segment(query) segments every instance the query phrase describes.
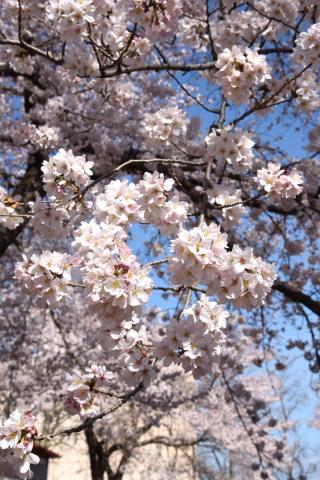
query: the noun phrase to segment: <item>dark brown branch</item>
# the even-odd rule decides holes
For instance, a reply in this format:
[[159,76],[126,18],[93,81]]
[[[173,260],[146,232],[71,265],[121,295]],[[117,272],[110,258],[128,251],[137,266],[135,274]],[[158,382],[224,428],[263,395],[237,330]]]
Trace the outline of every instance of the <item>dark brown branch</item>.
[[82,423],[76,426],[66,429],[58,431],[48,435],[37,437],[37,441],[50,440],[58,436],[63,435],[69,435],[73,433],[78,433],[85,430],[89,427],[93,425],[95,422],[116,411],[122,406],[135,396],[138,392],[142,390],[144,386],[141,381],[136,388],[127,394],[123,396],[121,400],[112,407],[86,420]]
[[266,55],[270,54],[289,53],[293,53],[294,49],[289,47],[275,47],[273,48],[267,48],[263,49],[263,48],[258,50],[259,54],[263,54]]
[[169,439],[165,437],[156,437],[140,442],[135,445],[137,448],[145,446],[151,444],[156,444],[168,446],[168,447],[181,448],[194,446],[204,442],[209,442],[210,440],[211,439],[203,434],[202,436],[197,439],[188,441],[184,440],[180,440],[172,441]]
[[320,317],[320,302],[313,300],[310,296],[295,288],[286,283],[280,281],[276,281],[273,286],[273,289],[280,292],[288,298],[294,302],[302,304],[314,313]]
[[[24,175],[12,194],[21,196],[23,203],[26,204],[30,201],[34,200],[35,196],[35,192],[37,192],[41,195],[43,191],[41,175],[41,166],[46,157],[42,154],[41,150],[35,153],[30,155],[28,165]],[[0,228],[0,256],[2,256],[10,245],[16,242],[17,238],[23,230],[29,220],[27,218],[19,227],[14,230],[10,230],[5,228]]]

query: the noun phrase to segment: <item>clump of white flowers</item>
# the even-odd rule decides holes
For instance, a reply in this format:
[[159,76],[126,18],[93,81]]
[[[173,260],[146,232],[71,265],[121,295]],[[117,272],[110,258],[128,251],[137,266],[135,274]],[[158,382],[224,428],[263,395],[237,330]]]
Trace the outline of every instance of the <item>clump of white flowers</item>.
[[32,452],[33,448],[33,441],[37,434],[37,430],[35,424],[36,418],[29,409],[25,411],[15,410],[3,424],[0,428],[0,464],[8,474],[12,478],[16,477],[23,480],[32,478],[33,475],[30,469],[30,465],[39,463],[40,458]]
[[86,261],[84,266],[81,270],[83,281],[88,293],[88,299],[93,306],[100,309],[105,306],[109,309],[113,309],[117,312],[123,310],[123,320],[133,308],[138,306],[147,302],[152,286],[152,282],[148,275],[150,268],[140,266],[136,258],[132,253],[128,246],[124,244],[120,244],[118,248],[113,250],[106,250],[93,254],[88,253]]
[[12,230],[18,227],[24,220],[23,216],[19,216],[19,207],[21,207],[19,200],[8,195],[8,194],[4,188],[0,186],[0,224],[9,229]]
[[95,402],[99,388],[104,388],[113,378],[112,372],[107,371],[106,367],[104,366],[94,364],[87,368],[85,374],[77,374],[67,375],[67,394],[64,401],[64,407],[67,412],[72,415],[79,414],[82,420],[84,420],[89,417],[98,413],[98,408]]
[[38,194],[36,200],[29,203],[32,215],[31,223],[35,231],[41,235],[48,238],[60,238],[69,232],[65,225],[69,219],[69,212],[61,203],[52,201],[53,202],[43,202]]
[[172,247],[173,255],[170,260],[171,282],[189,287],[199,284],[207,285],[207,293],[217,295],[221,303],[231,300],[236,307],[241,307],[250,310],[263,304],[267,295],[270,291],[276,276],[273,265],[263,262],[261,258],[253,255],[252,249],[241,250],[236,245],[231,252],[227,252],[227,235],[221,233],[219,228],[215,224],[207,225],[203,223],[190,231],[181,230],[177,239],[172,241]]
[[186,219],[188,211],[188,204],[179,200],[179,195],[174,195],[169,201],[168,197],[174,185],[174,179],[165,179],[163,174],[156,172],[152,174],[146,172],[142,180],[138,183],[138,187],[140,195],[139,200],[143,221],[152,224],[158,228],[162,234],[176,233],[182,222]]
[[[255,7],[265,14],[267,18],[268,17],[272,17],[284,20],[288,24],[293,25],[299,12],[299,8],[301,8],[301,2],[298,0],[290,0],[290,3],[286,0],[255,0],[254,3]],[[275,28],[270,30],[276,30],[276,26]]]
[[319,89],[316,76],[313,72],[307,70],[304,75],[297,79],[297,87],[296,91],[297,99],[298,104],[302,111],[306,113],[311,113],[319,108],[320,104]]
[[55,25],[56,25],[61,35],[61,39],[66,41],[71,40],[75,40],[87,32],[87,23],[92,23],[94,20],[93,14],[95,10],[94,1],[92,0],[49,0],[48,4],[46,7],[47,18]]
[[16,278],[22,281],[25,289],[31,293],[35,294],[37,299],[40,304],[47,304],[53,308],[57,306],[68,298],[71,291],[70,282],[71,284],[71,270],[72,266],[71,257],[65,253],[45,251],[39,255],[33,254],[29,260],[24,254],[22,262],[17,263],[15,271]]
[[302,174],[298,170],[294,168],[289,172],[283,169],[280,164],[269,162],[266,169],[265,167],[257,171],[257,180],[260,185],[272,200],[278,200],[281,198],[294,198],[302,192],[303,190],[302,186],[304,182]]
[[75,241],[74,239],[73,245],[79,254],[83,255],[90,252],[97,255],[111,249],[116,251],[123,243],[127,237],[125,230],[120,226],[113,224],[114,223],[99,222],[95,219],[92,219],[88,222],[82,221],[80,225],[75,231],[74,234]]
[[228,127],[224,128],[225,129],[212,130],[206,139],[208,154],[212,155],[217,162],[218,167],[223,167],[225,161],[232,166],[235,172],[239,172],[247,170],[252,167],[253,157],[253,150],[254,144],[249,135],[243,132],[239,129],[232,130]]
[[179,196],[175,194],[169,199],[170,192],[175,184],[173,179],[164,179],[164,175],[157,172],[151,174],[146,172],[141,181],[136,184],[130,183],[126,180],[121,181],[119,180],[112,181],[105,187],[103,192],[97,195],[96,199],[94,212],[97,219],[114,225],[125,226],[132,223],[139,222],[152,224],[158,228],[162,234],[176,233],[182,222],[186,219],[188,210],[188,204],[179,200]]
[[193,306],[184,310],[179,320],[174,319],[166,329],[163,339],[158,343],[157,354],[163,361],[166,366],[172,363],[181,365],[186,372],[192,372],[193,376],[197,378],[211,373],[215,363],[219,357],[225,340],[224,330],[226,327],[226,321],[229,315],[222,307],[215,302],[210,302],[207,296],[202,295],[200,300],[196,302]]
[[251,248],[242,249],[238,246],[234,246],[231,252],[226,253],[224,267],[219,273],[219,277],[218,281],[214,280],[208,283],[208,288],[207,293],[217,295],[220,302],[225,303],[231,301],[236,308],[243,308],[247,310],[251,310],[259,307],[264,304],[266,296],[271,290],[273,284],[277,277],[273,264],[265,262],[259,257],[255,257]]
[[296,47],[294,53],[294,59],[297,64],[308,65],[312,63],[315,67],[319,64],[320,60],[320,23],[316,23],[311,25],[307,31],[300,33],[296,40]]
[[238,105],[242,103],[246,103],[251,97],[251,91],[252,87],[261,85],[271,78],[270,74],[271,70],[267,63],[265,56],[258,53],[259,51],[235,46],[230,49],[226,47],[218,56],[216,67],[218,70],[215,74],[215,78],[220,85],[222,89],[224,96]]
[[129,5],[129,16],[132,21],[141,25],[144,29],[148,37],[155,39],[160,34],[162,38],[165,33],[172,33],[176,22],[179,16],[182,12],[182,4],[181,0],[154,0],[150,2],[146,2],[145,0],[131,0],[125,3],[126,10]]
[[155,360],[152,339],[152,337],[141,320],[136,314],[128,315],[124,321],[121,315],[117,319],[116,314],[101,316],[101,328],[99,331],[98,339],[103,348],[123,366],[122,379],[131,385],[136,385],[142,381],[145,385],[149,383],[151,379],[155,374],[153,367]]
[[139,220],[139,206],[138,202],[139,196],[139,191],[134,183],[130,183],[126,180],[114,180],[105,186],[104,190],[105,191],[96,196],[95,208],[94,212],[97,219],[103,221],[117,225],[127,225]]
[[84,77],[87,76],[91,77],[97,75],[99,71],[99,65],[96,58],[94,54],[89,51],[83,51],[83,46],[80,42],[78,46],[70,49],[67,49],[65,54],[64,61],[64,65],[68,70],[71,75]]
[[26,146],[31,145],[38,149],[43,149],[48,150],[53,149],[58,147],[59,141],[60,133],[59,129],[49,127],[45,125],[36,126],[30,122],[20,121],[21,120],[14,122],[14,129],[11,134],[11,138],[16,145]]
[[48,195],[60,200],[68,199],[73,196],[77,196],[80,192],[80,188],[88,185],[92,174],[93,161],[86,161],[85,156],[75,156],[71,150],[67,151],[61,148],[55,155],[51,156],[48,161],[44,161],[42,167],[44,188]]
[[157,112],[146,114],[142,124],[143,128],[143,134],[146,140],[149,144],[160,145],[169,145],[178,141],[186,135],[188,122],[185,112],[177,107],[162,107]]
[[208,283],[209,279],[217,278],[218,272],[223,268],[227,245],[227,235],[221,232],[218,226],[214,224],[207,225],[204,221],[201,225],[190,230],[181,229],[176,239],[171,242],[171,247],[173,254],[170,260],[169,269],[171,272],[171,279],[172,283],[191,287],[199,283],[204,284]]
[[[233,10],[226,15],[217,22],[211,22],[212,35],[214,39],[214,44],[219,51],[224,48],[230,48],[235,45],[242,43],[244,38],[248,42],[254,41],[257,34],[267,35],[272,29],[267,28],[268,20],[251,10]],[[194,23],[198,26],[197,22]]]
[[59,132],[57,129],[48,127],[47,125],[40,125],[39,127],[35,128],[34,132],[30,137],[30,141],[36,148],[43,149],[53,149],[57,147],[59,143]]
[[243,214],[245,210],[242,203],[241,196],[241,190],[235,190],[230,186],[220,185],[216,185],[211,189],[207,190],[208,202],[210,204],[214,207],[218,207],[221,213],[224,220],[222,224],[224,229],[227,230],[239,223],[240,219]]

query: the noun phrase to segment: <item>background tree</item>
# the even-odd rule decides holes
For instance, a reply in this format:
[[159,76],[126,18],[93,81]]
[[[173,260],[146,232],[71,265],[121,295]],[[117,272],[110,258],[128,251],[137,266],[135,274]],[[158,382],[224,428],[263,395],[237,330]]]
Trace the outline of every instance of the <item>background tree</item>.
[[[183,414],[188,439],[171,433],[164,441],[182,448],[210,440],[218,467],[220,456],[229,457],[229,477],[236,475],[283,478],[305,475],[305,466],[295,461],[288,437],[280,438],[270,431],[277,426],[268,405],[282,399],[280,383],[270,377],[286,369],[285,349],[302,352],[314,376],[319,373],[319,278],[317,229],[319,225],[319,146],[317,118],[320,34],[318,1],[297,0],[292,2],[256,0],[252,2],[217,1],[64,0],[10,0],[1,4],[0,59],[2,108],[0,209],[3,301],[1,306],[4,410],[7,417],[24,399],[22,374],[29,386],[28,401],[40,399],[54,408],[59,400],[55,392],[65,389],[68,413],[80,413],[92,456],[101,450],[97,467],[111,478],[121,478],[128,458],[139,450],[139,429],[162,419],[162,407],[155,403],[157,382],[179,399],[185,388],[185,399],[165,409],[164,418]],[[36,432],[32,414],[11,416],[0,432],[4,460],[12,464],[21,478],[28,478],[33,440],[44,438]],[[137,409],[140,424],[126,437],[126,429],[107,436],[102,416],[132,415],[130,408]],[[119,445],[123,460],[119,472],[108,471],[108,449]],[[266,372],[270,388],[278,385],[273,399],[260,376],[250,376],[252,364]],[[239,451],[211,425],[222,423],[233,438],[241,439]],[[99,384],[121,398],[107,398],[100,404]],[[180,373],[166,378],[169,363],[181,368]],[[184,384],[183,370],[201,381]],[[64,383],[64,374],[78,368],[78,376]],[[208,426],[200,420],[203,412],[214,421]],[[85,369],[95,363],[108,366],[94,371]],[[290,134],[293,125],[297,133],[293,149]],[[289,429],[283,414],[277,425]],[[146,306],[147,302],[164,310],[155,312]],[[252,355],[251,344],[261,353]],[[188,412],[198,418],[189,422]]]

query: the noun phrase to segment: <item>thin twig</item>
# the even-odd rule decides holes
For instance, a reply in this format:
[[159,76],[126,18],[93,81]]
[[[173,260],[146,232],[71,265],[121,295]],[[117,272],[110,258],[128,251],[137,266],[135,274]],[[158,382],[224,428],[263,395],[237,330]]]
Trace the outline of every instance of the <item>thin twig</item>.
[[92,417],[85,420],[85,422],[73,427],[55,432],[51,434],[47,435],[40,436],[35,439],[38,441],[49,440],[49,441],[58,436],[63,435],[69,435],[73,433],[78,433],[86,429],[97,421],[112,413],[116,411],[125,404],[131,399],[139,392],[143,389],[144,385],[141,381],[136,388],[127,394],[123,396],[119,402],[118,402],[112,407]]
[[197,167],[206,165],[206,162],[195,162],[184,160],[168,159],[154,158],[152,159],[131,159],[125,162],[114,169],[110,172],[98,178],[88,185],[82,192],[82,196],[84,196],[90,188],[91,188],[102,181],[114,175],[118,172],[127,167],[134,164],[150,164],[155,163],[175,165],[185,165]]

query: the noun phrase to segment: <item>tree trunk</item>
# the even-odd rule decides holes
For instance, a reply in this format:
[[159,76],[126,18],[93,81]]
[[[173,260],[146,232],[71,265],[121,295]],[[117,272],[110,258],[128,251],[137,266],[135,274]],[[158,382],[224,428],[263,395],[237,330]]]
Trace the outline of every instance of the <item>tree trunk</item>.
[[106,466],[105,455],[101,443],[97,439],[94,433],[92,425],[85,430],[86,437],[89,453],[90,460],[91,476],[92,480],[104,480],[104,474],[106,471]]
[[108,476],[108,480],[122,480],[123,476],[123,473],[119,472],[121,473],[118,472],[114,474],[110,474],[112,475]]

